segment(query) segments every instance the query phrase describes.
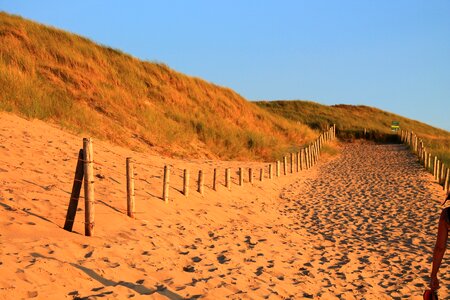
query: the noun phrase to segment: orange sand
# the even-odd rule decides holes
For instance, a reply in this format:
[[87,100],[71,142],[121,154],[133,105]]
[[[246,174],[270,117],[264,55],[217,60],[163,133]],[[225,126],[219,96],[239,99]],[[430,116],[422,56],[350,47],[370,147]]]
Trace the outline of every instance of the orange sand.
[[[96,214],[94,237],[84,237],[84,202],[80,202],[73,234],[62,229],[69,199],[78,150],[82,144],[82,137],[69,134],[40,121],[28,121],[6,113],[0,113],[0,245],[0,299],[73,299],[79,297],[110,299],[177,299],[202,297],[208,299],[309,299],[420,299],[429,270],[431,256],[443,192],[414,160],[404,147],[399,145],[375,145],[360,143],[342,146],[342,155],[335,158],[323,157],[313,169],[259,182],[259,171],[255,171],[255,184],[249,185],[247,177],[244,187],[237,186],[236,168],[253,166],[256,170],[268,164],[196,160],[180,160],[138,153],[94,139],[95,172],[105,178],[95,178]],[[129,155],[136,160],[136,220],[126,217],[125,159]],[[165,204],[161,199],[162,167],[167,163],[172,165],[170,204]],[[189,198],[182,196],[182,170],[185,166],[191,169],[191,189]],[[194,190],[199,167],[204,169],[207,186],[203,197]],[[231,192],[223,187],[223,169],[233,167],[233,184]],[[215,166],[220,169],[220,186],[217,192],[211,190],[212,170]],[[441,297],[449,296],[450,277],[442,279]],[[445,257],[443,269],[449,263]]]

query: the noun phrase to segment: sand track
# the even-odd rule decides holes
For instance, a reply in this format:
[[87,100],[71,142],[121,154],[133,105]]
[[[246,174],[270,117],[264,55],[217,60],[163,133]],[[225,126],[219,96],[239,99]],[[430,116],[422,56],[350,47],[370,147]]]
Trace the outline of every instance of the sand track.
[[[318,165],[310,170],[262,182],[246,183],[241,188],[234,184],[230,192],[220,184],[218,192],[210,189],[212,168],[264,167],[263,163],[200,160],[184,160],[135,152],[95,139],[96,172],[105,178],[96,180],[96,228],[94,237],[83,237],[83,205],[79,206],[73,234],[62,230],[73,178],[73,173],[81,138],[37,120],[28,121],[10,114],[0,113],[0,270],[0,299],[197,299],[420,299],[428,276],[443,191],[415,161],[414,157],[401,145],[378,145],[358,143],[344,145],[340,156],[333,158],[322,156]],[[124,174],[124,159],[131,156],[136,160],[137,183],[137,219],[128,218],[124,212],[126,201]],[[207,187],[203,196],[195,192],[195,181],[191,186],[191,194],[188,199],[179,192],[182,183],[181,170],[190,167],[193,176],[201,167],[207,176]],[[173,164],[174,173],[171,178],[170,203],[166,204],[160,199],[162,166],[168,163]],[[449,259],[444,257],[441,297],[448,297],[450,277],[445,275]]]
[[[354,294],[357,300],[363,298],[410,299],[414,296],[420,296],[428,279],[431,257],[440,209],[440,203],[436,201],[442,193],[432,179],[415,160],[403,145],[376,145],[365,143],[344,145],[342,157],[321,167],[319,174],[316,178],[306,180],[301,184],[295,184],[286,189],[282,197],[288,204],[285,208],[284,214],[296,220],[298,226],[307,230],[311,237],[318,236],[318,241],[311,241],[314,250],[311,263],[304,267],[304,271],[323,279],[318,284],[316,293],[327,291],[343,298]],[[446,297],[450,281],[444,275],[441,296]],[[444,259],[444,271],[448,261]]]

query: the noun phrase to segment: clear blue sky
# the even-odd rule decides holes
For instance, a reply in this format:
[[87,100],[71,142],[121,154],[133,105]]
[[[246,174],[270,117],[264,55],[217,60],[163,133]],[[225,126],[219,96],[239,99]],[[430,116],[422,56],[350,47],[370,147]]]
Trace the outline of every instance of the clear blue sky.
[[256,0],[230,1],[196,0],[160,1],[41,1],[0,1],[0,9],[46,24],[88,37],[97,42],[125,51],[141,59],[164,62],[174,69],[233,89],[250,100],[295,99],[307,99],[326,104],[361,104],[373,106],[418,120],[450,131],[450,0],[386,0],[272,1]]

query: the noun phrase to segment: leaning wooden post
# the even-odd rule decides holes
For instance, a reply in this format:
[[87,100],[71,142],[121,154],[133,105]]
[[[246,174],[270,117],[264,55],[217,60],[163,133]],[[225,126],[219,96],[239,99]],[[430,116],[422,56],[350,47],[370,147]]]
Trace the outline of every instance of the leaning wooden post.
[[228,168],[226,168],[225,173],[225,185],[228,190],[231,190],[231,180],[230,169]]
[[85,207],[85,236],[93,236],[94,231],[95,217],[95,209],[94,202],[95,204],[94,183],[93,155],[92,138],[84,138],[83,141],[84,167],[84,185]]
[[239,177],[239,185],[242,186],[243,186],[244,181],[243,178],[243,169],[241,166],[239,169],[239,175],[238,173]]
[[276,177],[279,177],[280,175],[280,162],[278,159],[276,162]]
[[291,175],[293,173],[294,159],[294,153],[290,153],[290,171]]
[[199,170],[198,177],[198,191],[202,196],[204,192],[204,180],[203,171],[201,170]]
[[260,181],[263,181],[264,177],[264,170],[262,167],[260,170]]
[[269,173],[269,179],[272,179],[272,164],[270,164],[268,165],[269,171],[268,170]]
[[83,149],[80,149],[76,166],[75,175],[71,194],[65,222],[64,229],[71,232],[72,230],[77,210],[80,193],[82,185],[84,169],[84,165],[83,160],[84,160]]
[[248,172],[249,176],[249,183],[251,183],[252,185],[253,181],[253,172],[252,168],[249,168],[249,174]]
[[189,193],[189,189],[190,173],[188,169],[184,169],[183,184],[183,195],[187,197]]
[[169,194],[170,170],[170,166],[166,165],[164,167],[163,187],[163,199],[165,203],[169,203]]
[[132,158],[128,157],[127,159],[126,157],[126,166],[127,188],[127,215],[132,218],[134,218],[135,210],[135,202],[134,181],[134,168]]
[[285,155],[283,158],[283,174],[286,175],[287,175],[287,158]]
[[216,186],[217,178],[217,170],[218,169],[214,168],[213,177],[213,190],[216,191],[217,189],[217,184]]

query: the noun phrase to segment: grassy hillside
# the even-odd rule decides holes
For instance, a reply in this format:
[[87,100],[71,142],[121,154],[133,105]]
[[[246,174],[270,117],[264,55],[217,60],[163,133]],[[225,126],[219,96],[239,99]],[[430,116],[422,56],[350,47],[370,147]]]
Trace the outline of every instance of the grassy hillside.
[[247,101],[233,91],[177,72],[162,64],[141,61],[114,49],[98,45],[85,38],[4,13],[0,12],[0,110],[12,111],[23,116],[51,121],[75,132],[87,134],[135,149],[146,150],[150,148],[165,154],[183,156],[200,156],[241,159],[274,159],[294,147],[312,139],[318,134],[305,125],[296,123],[270,113]]
[[345,134],[366,129],[373,132],[386,133],[391,133],[390,125],[392,121],[399,121],[401,128],[414,131],[423,139],[427,146],[433,148],[433,154],[440,156],[445,161],[450,165],[450,132],[430,126],[426,124],[371,107],[365,106],[339,105],[328,106],[308,101],[261,101],[256,103],[261,107],[269,111],[280,115],[292,120],[307,124],[313,128],[319,129],[324,128],[330,124],[336,124],[337,131]]

